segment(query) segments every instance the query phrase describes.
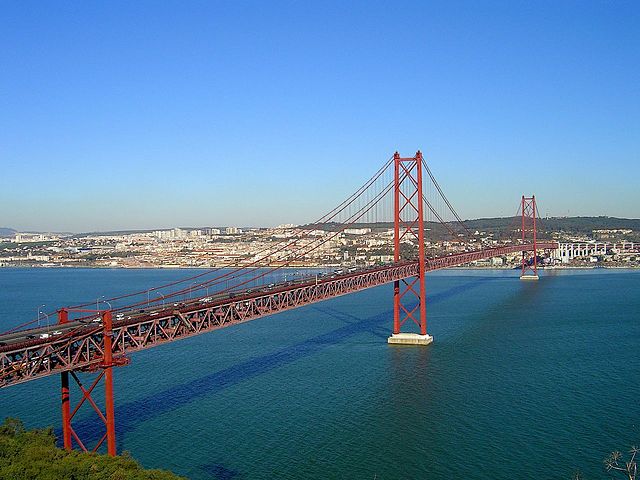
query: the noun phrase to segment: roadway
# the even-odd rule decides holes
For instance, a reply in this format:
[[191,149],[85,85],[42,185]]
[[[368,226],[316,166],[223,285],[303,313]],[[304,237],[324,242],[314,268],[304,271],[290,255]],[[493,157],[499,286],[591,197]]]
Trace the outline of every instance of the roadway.
[[[226,303],[231,300],[244,300],[270,293],[274,293],[288,289],[294,285],[299,286],[325,282],[339,277],[346,278],[356,276],[361,272],[383,270],[386,266],[379,267],[369,267],[362,269],[336,269],[333,274],[325,274],[321,273],[299,279],[269,284],[265,286],[255,287],[242,290],[217,293],[193,299],[170,302],[168,307],[165,303],[136,308],[131,310],[121,309],[114,309],[113,328],[135,323],[158,316],[164,316],[172,314],[177,310],[187,312],[191,309],[203,306],[213,307]],[[99,311],[92,315],[78,320],[72,320],[62,324],[58,323],[22,330],[0,335],[0,352],[12,350],[17,347],[24,347],[46,343],[68,337],[72,334],[81,336],[94,330],[101,329],[103,322]]]
[[[319,277],[315,276],[238,291],[229,291],[185,301],[126,310],[112,310],[112,353],[115,360],[126,362],[129,354],[166,343],[252,320],[302,306],[418,275],[419,263],[414,260],[355,270]],[[18,331],[0,336],[0,388],[64,371],[98,368],[104,358],[104,327],[97,312],[92,312],[91,316],[52,326]],[[533,251],[533,244],[503,246],[442,256],[426,260],[426,272],[466,264],[472,261],[524,251]],[[539,250],[557,248],[557,242],[541,242],[536,245]]]

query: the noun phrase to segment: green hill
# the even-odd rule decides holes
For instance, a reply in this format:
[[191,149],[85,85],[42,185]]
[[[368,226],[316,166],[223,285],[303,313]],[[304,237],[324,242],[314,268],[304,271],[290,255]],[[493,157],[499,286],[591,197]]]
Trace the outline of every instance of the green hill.
[[[622,229],[633,230],[632,239],[640,235],[640,219],[631,219],[601,216],[596,217],[552,217],[538,219],[538,230],[542,236],[555,232],[559,232],[589,235],[595,230],[611,230]],[[464,220],[464,224],[473,234],[475,231],[493,233],[495,238],[507,238],[517,236],[521,221],[521,217],[496,217]],[[438,222],[425,222],[425,227],[428,231],[427,236],[428,240],[446,240],[451,239],[450,229],[456,233],[464,234],[465,230],[458,222],[448,222],[449,229]],[[387,222],[354,224],[351,228],[370,228],[377,231],[393,228],[393,223]],[[308,225],[304,228],[318,228],[330,231],[337,231],[344,227],[340,224],[331,222],[330,223],[314,224]]]
[[0,478],[4,480],[58,480],[62,479],[85,480],[177,480],[181,478],[169,472],[158,470],[146,470],[126,454],[114,457],[92,453],[69,452],[55,446],[55,437],[51,429],[26,431],[19,420],[7,419],[0,427]]

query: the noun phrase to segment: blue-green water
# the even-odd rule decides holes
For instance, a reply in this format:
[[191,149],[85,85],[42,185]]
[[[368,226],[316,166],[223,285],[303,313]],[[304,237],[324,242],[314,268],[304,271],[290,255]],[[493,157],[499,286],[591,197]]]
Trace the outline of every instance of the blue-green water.
[[[127,450],[146,467],[165,468],[193,479],[327,479],[453,479],[569,478],[578,469],[588,478],[606,478],[601,459],[613,449],[623,450],[640,441],[640,271],[550,271],[538,282],[520,282],[515,272],[453,270],[428,276],[428,330],[436,339],[430,347],[390,347],[386,343],[392,319],[390,286],[372,289],[135,354],[130,366],[115,370],[118,450]],[[32,318],[41,303],[51,307],[150,286],[186,275],[184,271],[138,270],[0,269],[0,330]],[[30,427],[59,426],[59,378],[53,377],[0,390],[0,416],[20,416]],[[79,416],[78,430],[89,431],[90,410]]]

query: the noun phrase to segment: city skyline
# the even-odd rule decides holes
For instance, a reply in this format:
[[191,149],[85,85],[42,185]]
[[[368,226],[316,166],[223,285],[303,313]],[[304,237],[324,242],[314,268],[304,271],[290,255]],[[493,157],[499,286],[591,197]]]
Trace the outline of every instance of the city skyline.
[[542,216],[586,215],[640,218],[640,195],[634,182],[640,172],[640,96],[637,85],[640,61],[639,7],[634,2],[618,2],[615,9],[598,2],[545,3],[546,8],[526,3],[400,3],[392,10],[381,3],[328,4],[322,5],[239,3],[192,4],[138,2],[118,5],[6,5],[1,22],[5,47],[0,54],[5,73],[0,80],[3,95],[0,128],[1,161],[0,226],[25,231],[97,231],[168,228],[178,225],[270,226],[285,223],[306,224],[332,208],[370,176],[396,150],[407,156],[420,149],[463,218],[514,216],[520,194],[537,194]]

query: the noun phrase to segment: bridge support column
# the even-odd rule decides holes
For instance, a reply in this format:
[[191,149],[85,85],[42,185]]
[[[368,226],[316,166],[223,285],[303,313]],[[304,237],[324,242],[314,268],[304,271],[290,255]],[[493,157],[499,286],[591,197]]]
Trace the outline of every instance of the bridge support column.
[[[128,363],[126,359],[114,359],[112,351],[112,315],[110,311],[101,312],[103,336],[103,359],[101,363],[89,366],[88,371],[102,370],[87,389],[74,370],[61,372],[62,396],[62,418],[63,444],[65,449],[72,450],[74,441],[81,451],[89,451],[96,452],[106,442],[107,452],[111,457],[116,455],[115,419],[114,412],[113,379],[113,367]],[[103,423],[106,431],[99,439],[95,439],[96,443],[94,447],[90,449],[81,439],[72,426],[72,421],[79,410],[85,403],[89,404]],[[71,411],[69,376],[73,378],[82,394],[82,398]],[[105,396],[105,406],[104,413],[93,398],[92,393],[101,381],[104,380]],[[59,323],[66,323],[68,319],[68,313],[65,309],[58,311]]]
[[[401,248],[403,241],[410,241],[419,245],[417,251],[419,267],[418,276],[408,279],[402,279],[394,282],[394,319],[393,334],[388,340],[388,344],[417,345],[426,345],[432,342],[433,338],[427,334],[426,323],[426,300],[424,230],[424,207],[422,187],[422,154],[419,150],[414,157],[406,158],[401,158],[397,151],[394,155],[394,261],[398,262],[402,259]],[[401,328],[409,318],[418,328],[420,333],[406,332],[401,332]]]
[[528,235],[532,236],[534,248],[531,260],[525,251],[522,252],[522,268],[520,280],[539,280],[537,269],[537,232],[536,221],[537,211],[535,195],[526,198],[523,194],[521,202],[521,209],[522,221],[521,232],[523,245],[528,239]]
[[[71,429],[70,418],[71,420],[70,406],[69,373],[70,372],[65,371],[61,373],[61,395],[62,417],[63,445],[66,450],[72,450]],[[58,324],[64,324],[68,322],[68,311],[64,308],[58,310]]]
[[71,431],[71,425],[70,402],[69,379],[69,372],[63,372],[61,373],[62,419],[63,441],[64,450],[72,450]]
[[105,376],[105,402],[107,447],[108,454],[112,456],[116,455],[115,423],[113,391],[113,369],[112,346],[112,314],[110,310],[103,313],[104,337],[104,361],[103,365]]

